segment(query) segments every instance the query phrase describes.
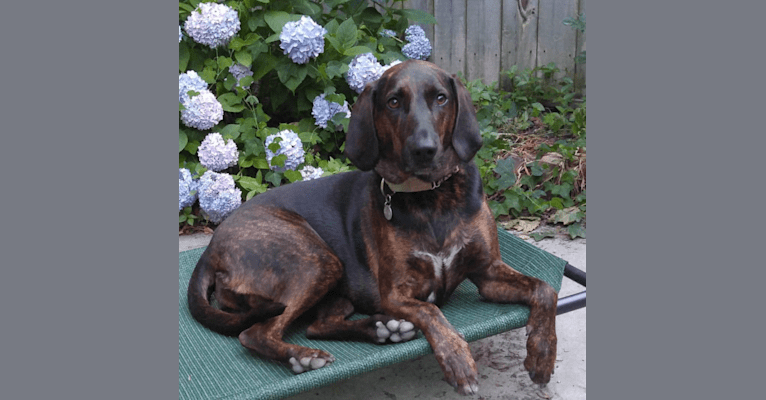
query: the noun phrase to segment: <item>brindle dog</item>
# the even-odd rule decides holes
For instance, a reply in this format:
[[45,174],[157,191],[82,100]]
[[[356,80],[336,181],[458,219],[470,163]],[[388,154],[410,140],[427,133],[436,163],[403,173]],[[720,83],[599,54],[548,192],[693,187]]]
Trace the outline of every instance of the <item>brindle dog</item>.
[[[459,80],[430,63],[411,60],[390,68],[380,79],[367,85],[354,106],[346,140],[346,155],[360,170],[278,187],[245,202],[219,226],[193,272],[187,293],[192,316],[209,328],[225,335],[237,335],[242,345],[260,355],[287,364],[297,373],[323,367],[336,359],[326,352],[283,342],[283,333],[292,322],[310,310],[316,318],[306,331],[309,338],[365,340],[380,344],[408,340],[421,330],[431,346],[448,382],[464,395],[478,391],[477,369],[465,339],[454,329],[439,309],[463,280],[470,279],[486,300],[503,303],[523,303],[530,307],[525,367],[534,383],[548,383],[553,370],[556,353],[555,321],[557,293],[543,281],[520,274],[501,260],[495,222],[482,189],[478,168],[472,160],[482,143],[470,95]],[[346,319],[357,310],[372,317],[351,321]],[[212,293],[220,306],[210,306]]]

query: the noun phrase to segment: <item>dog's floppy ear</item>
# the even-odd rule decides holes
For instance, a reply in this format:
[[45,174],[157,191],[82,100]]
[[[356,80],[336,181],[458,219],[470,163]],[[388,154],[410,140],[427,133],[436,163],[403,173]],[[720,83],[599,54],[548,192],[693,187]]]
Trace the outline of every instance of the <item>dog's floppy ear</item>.
[[379,154],[377,134],[375,128],[373,110],[374,112],[375,86],[375,82],[367,84],[354,105],[352,110],[346,138],[344,153],[354,165],[363,171],[371,170],[377,163]]
[[450,79],[453,92],[457,101],[457,109],[455,123],[452,136],[452,144],[459,158],[463,161],[467,161],[471,160],[482,145],[482,140],[474,108],[471,97],[468,91],[454,74]]

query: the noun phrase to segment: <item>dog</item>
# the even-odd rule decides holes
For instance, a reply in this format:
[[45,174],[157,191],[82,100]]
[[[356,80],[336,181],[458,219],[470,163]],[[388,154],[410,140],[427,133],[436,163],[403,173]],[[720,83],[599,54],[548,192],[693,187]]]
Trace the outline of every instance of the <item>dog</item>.
[[[315,317],[305,333],[309,338],[359,340],[382,344],[411,340],[420,330],[430,344],[448,383],[464,396],[478,393],[477,368],[464,338],[451,325],[439,309],[463,280],[472,280],[485,300],[503,303],[521,303],[529,306],[525,367],[534,383],[545,384],[550,380],[556,356],[556,291],[543,281],[520,274],[501,260],[495,222],[482,187],[480,172],[472,159],[483,143],[469,92],[456,77],[425,61],[410,60],[389,68],[378,80],[367,84],[355,103],[349,123],[344,153],[358,170],[274,188],[247,201],[219,225],[194,270],[188,288],[188,306],[194,318],[214,332],[237,337],[243,346],[259,355],[283,363],[296,373],[321,368],[336,360],[330,353],[283,342],[283,335],[288,325],[304,314]],[[346,319],[357,311],[371,316],[360,320]],[[218,306],[211,303],[213,293]]]

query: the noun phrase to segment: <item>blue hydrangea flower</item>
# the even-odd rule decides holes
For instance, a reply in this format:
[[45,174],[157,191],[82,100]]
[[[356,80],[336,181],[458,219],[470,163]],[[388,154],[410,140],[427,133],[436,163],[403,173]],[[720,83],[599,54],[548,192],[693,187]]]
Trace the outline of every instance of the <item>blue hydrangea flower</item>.
[[328,31],[316,23],[309,16],[302,16],[299,21],[291,22],[287,22],[284,26],[280,35],[280,47],[284,52],[294,63],[301,64],[307,63],[310,58],[316,57],[324,51],[324,36]]
[[247,67],[238,63],[236,63],[228,68],[229,72],[237,79],[236,87],[240,87],[239,80],[247,76],[253,76],[254,73]]
[[179,44],[182,40],[183,36],[180,24],[179,26]]
[[402,49],[402,54],[411,59],[426,60],[430,56],[432,48],[429,40],[425,37],[416,37],[415,40],[410,42],[404,45]]
[[197,198],[198,182],[192,179],[190,171],[185,168],[179,168],[179,212],[185,208],[193,205]]
[[197,153],[199,160],[202,165],[210,170],[219,171],[226,169],[237,164],[239,155],[236,145],[231,138],[226,143],[221,134],[214,132],[207,135],[198,148]]
[[304,181],[320,178],[324,172],[320,167],[306,166],[300,170],[300,172]]
[[[314,98],[313,103],[312,114],[315,119],[315,125],[319,126],[323,128],[327,128],[327,123],[338,113],[345,113],[347,118],[350,118],[350,111],[348,103],[344,101],[343,105],[331,101],[325,100],[325,94],[322,94]],[[342,130],[342,127],[338,126],[338,130]]]
[[188,35],[196,42],[215,48],[227,44],[230,39],[240,30],[240,23],[237,12],[233,9],[223,4],[211,3],[200,3],[187,19],[185,23],[184,28]]
[[[265,142],[267,159],[271,170],[278,172],[283,172],[287,170],[296,170],[298,165],[303,164],[305,152],[301,141],[297,134],[290,130],[284,130],[267,137]],[[275,156],[285,154],[287,157],[283,168],[270,163]],[[279,143],[280,147],[275,154],[269,149],[269,145],[273,143],[276,138],[282,138]]]
[[195,91],[200,92],[207,89],[208,85],[195,71],[190,70],[185,73],[179,75],[179,102],[183,103],[189,99],[188,92],[192,90]]
[[382,37],[390,37],[392,38],[397,36],[396,32],[392,30],[386,29],[383,30],[379,32],[379,34]]
[[356,56],[351,62],[347,73],[346,74],[346,81],[352,89],[358,93],[361,93],[367,83],[377,80],[381,76],[384,71],[383,67],[378,61],[372,53],[365,53]]
[[202,130],[206,130],[211,128],[223,119],[223,110],[222,106],[211,92],[207,90],[202,90],[199,95],[192,97],[183,103],[185,109],[181,111],[181,119],[185,126]]
[[235,187],[234,180],[229,174],[206,171],[200,179],[198,184],[200,208],[207,219],[217,225],[221,222],[237,208],[241,205],[242,201],[241,196],[241,190]]
[[410,25],[405,31],[405,38],[408,42],[412,42],[420,38],[425,38],[426,36],[425,31],[418,25]]

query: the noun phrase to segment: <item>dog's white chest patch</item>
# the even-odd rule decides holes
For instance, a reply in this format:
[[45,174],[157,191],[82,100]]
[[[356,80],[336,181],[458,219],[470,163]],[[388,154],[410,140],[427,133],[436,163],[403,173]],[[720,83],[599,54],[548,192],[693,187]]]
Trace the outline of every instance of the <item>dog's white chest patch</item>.
[[456,246],[435,254],[423,251],[415,251],[412,253],[415,257],[432,262],[435,278],[440,281],[446,272],[451,268],[452,268],[457,255],[463,248],[462,244],[461,246]]

